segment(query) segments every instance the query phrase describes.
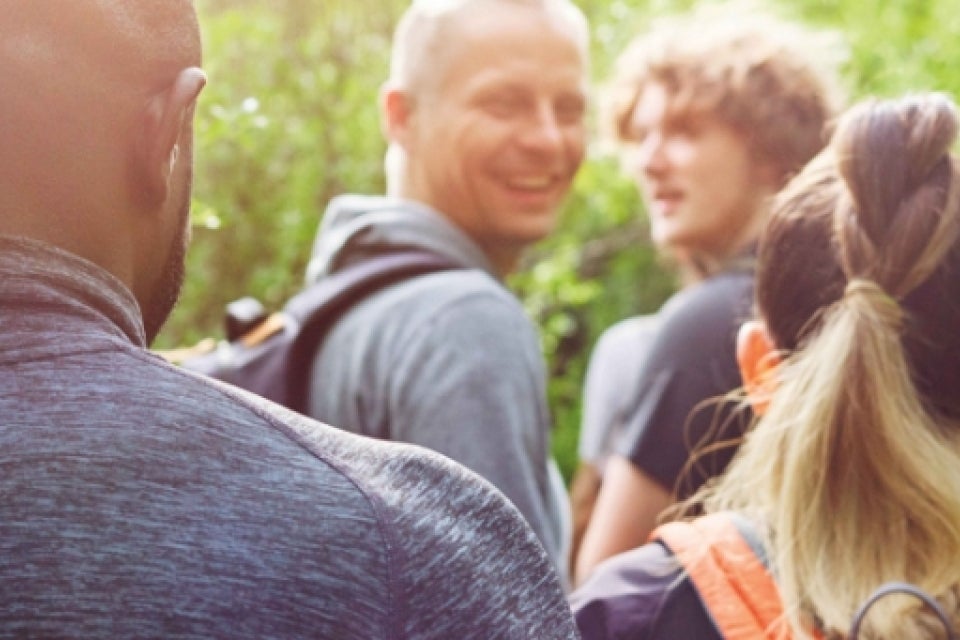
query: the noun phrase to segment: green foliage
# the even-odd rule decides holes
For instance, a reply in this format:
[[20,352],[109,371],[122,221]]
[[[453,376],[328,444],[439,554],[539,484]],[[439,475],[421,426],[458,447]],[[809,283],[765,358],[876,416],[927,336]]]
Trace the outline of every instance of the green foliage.
[[[376,106],[378,86],[386,76],[393,25],[407,3],[403,0],[198,0],[205,41],[205,67],[210,78],[197,119],[194,237],[182,301],[160,339],[158,347],[186,344],[219,332],[225,302],[252,293],[274,307],[298,289],[323,208],[332,196],[345,192],[378,193],[383,191],[382,158],[384,150]],[[644,213],[631,179],[598,147],[591,149],[555,234],[532,250],[523,269],[510,281],[541,328],[551,372],[550,400],[556,423],[555,448],[565,474],[573,468],[580,413],[580,390],[589,352],[602,330],[622,317],[656,309],[676,286],[671,272],[660,264],[647,239]],[[929,89],[960,92],[960,13],[954,3],[923,0],[769,0],[782,14],[841,32],[851,49],[843,72],[853,98]],[[593,25],[593,68],[598,84],[605,80],[619,51],[653,17],[690,8],[693,0],[580,0]]]
[[250,293],[275,306],[299,288],[315,231],[327,200],[343,191],[382,192],[382,158],[384,150],[376,107],[377,90],[386,73],[392,26],[402,6],[398,1],[392,14],[381,0],[354,3],[351,11],[320,0],[290,0],[286,2],[208,0],[199,2],[205,46],[205,67],[210,79],[199,108],[196,132],[197,174],[193,214],[194,239],[188,261],[188,278],[178,310],[165,329],[161,344],[184,344],[218,331],[225,302]]
[[590,349],[604,328],[630,315],[656,310],[675,287],[673,275],[658,262],[657,254],[649,242],[645,220],[634,183],[622,174],[615,160],[607,156],[590,159],[581,169],[556,233],[531,251],[525,268],[511,278],[510,283],[524,301],[529,314],[538,321],[550,367],[549,400],[555,422],[554,449],[562,470],[569,476],[576,464],[576,447],[579,430],[581,389]]

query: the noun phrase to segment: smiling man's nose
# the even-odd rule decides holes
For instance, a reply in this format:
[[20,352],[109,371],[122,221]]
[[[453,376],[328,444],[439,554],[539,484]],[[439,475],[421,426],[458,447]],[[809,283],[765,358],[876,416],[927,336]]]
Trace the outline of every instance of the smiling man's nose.
[[561,150],[564,145],[564,128],[551,105],[545,104],[539,106],[531,116],[530,120],[525,126],[521,139],[525,145],[529,148],[545,152],[552,152]]

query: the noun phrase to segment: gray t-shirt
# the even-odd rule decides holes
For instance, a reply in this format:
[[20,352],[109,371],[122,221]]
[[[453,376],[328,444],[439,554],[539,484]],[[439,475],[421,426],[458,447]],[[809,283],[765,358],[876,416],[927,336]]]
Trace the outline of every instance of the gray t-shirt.
[[331,638],[577,638],[559,581],[536,538],[513,507],[484,480],[440,456],[420,448],[360,438],[307,419],[244,392],[180,371],[143,349],[143,331],[135,300],[117,280],[88,262],[33,242],[0,237],[0,603],[0,637]]
[[439,214],[417,203],[375,197],[341,196],[330,204],[317,240],[308,278],[319,278],[344,263],[393,248],[414,247],[438,253],[465,267],[408,279],[364,299],[333,326],[314,362],[309,407],[310,416],[362,435],[420,445],[441,453],[472,469],[500,489],[523,514],[564,576],[570,533],[567,493],[550,453],[550,416],[546,398],[546,369],[537,332],[516,297],[496,277],[482,251],[465,233]]
[[635,399],[616,453],[625,457],[669,491],[675,491],[681,499],[691,495],[708,479],[721,473],[731,459],[751,417],[748,407],[723,398],[741,385],[735,346],[738,327],[749,317],[753,296],[753,274],[749,269],[738,267],[714,275],[672,296],[660,312],[660,327],[647,354],[637,380]]
[[646,358],[659,328],[659,315],[652,314],[625,319],[608,328],[599,338],[591,355],[585,378],[582,408],[583,415],[579,439],[578,453],[581,460],[589,462],[600,472],[604,469],[607,459],[615,452],[616,446],[624,431],[626,423],[635,404],[639,377]]

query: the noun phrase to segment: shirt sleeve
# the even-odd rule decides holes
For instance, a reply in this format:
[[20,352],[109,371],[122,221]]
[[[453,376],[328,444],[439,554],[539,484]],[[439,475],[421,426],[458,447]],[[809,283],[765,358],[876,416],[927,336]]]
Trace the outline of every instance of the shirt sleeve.
[[659,324],[657,315],[647,315],[627,319],[612,326],[601,335],[591,355],[585,378],[582,406],[583,417],[580,431],[578,451],[580,459],[589,462],[601,470],[623,432],[627,412],[632,403],[631,395],[637,384],[637,378],[655,336]]
[[[356,580],[345,580],[343,588],[353,590],[354,600],[341,615],[365,621],[373,611],[386,610],[385,627],[377,632],[318,636],[341,638],[384,638],[428,640],[514,638],[573,640],[579,637],[556,570],[532,531],[518,512],[489,482],[437,453],[403,443],[388,443],[343,435],[326,437],[321,451],[347,472],[366,498],[379,524],[369,532],[357,519],[351,520],[367,537],[379,540],[372,550],[356,545],[346,550],[341,561],[361,576],[378,578],[386,597],[370,587],[357,593]],[[385,564],[369,564],[368,555],[385,556]]]
[[677,492],[681,498],[691,494],[709,478],[721,472],[732,457],[736,446],[704,447],[737,441],[750,419],[749,409],[739,403],[721,400],[725,395],[741,386],[735,353],[736,333],[747,314],[752,296],[752,277],[742,272],[716,276],[678,294],[663,307],[661,327],[640,374],[633,407],[630,412],[624,436],[618,446],[618,452],[668,490]]

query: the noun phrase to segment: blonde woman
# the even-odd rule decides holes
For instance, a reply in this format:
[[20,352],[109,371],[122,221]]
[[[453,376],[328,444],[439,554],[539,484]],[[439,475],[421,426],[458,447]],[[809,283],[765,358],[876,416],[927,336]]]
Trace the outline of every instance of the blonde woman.
[[[731,638],[731,623],[741,638],[846,638],[857,608],[876,588],[891,581],[908,581],[934,597],[955,623],[960,611],[960,201],[957,162],[948,152],[958,133],[957,107],[944,95],[930,94],[893,101],[867,101],[844,116],[828,148],[780,195],[760,244],[756,285],[759,319],[742,328],[737,349],[746,389],[760,417],[724,477],[695,500],[708,514],[689,523],[671,523],[655,531],[656,542],[604,563],[572,599],[584,638]],[[890,597],[879,600],[864,620],[860,638],[943,638],[944,627],[918,599]],[[750,610],[749,621],[736,613]]]

